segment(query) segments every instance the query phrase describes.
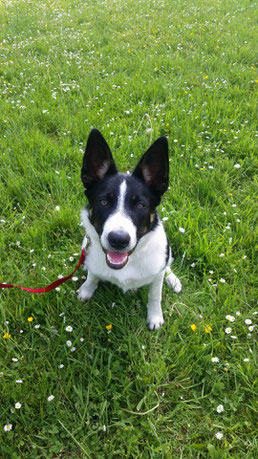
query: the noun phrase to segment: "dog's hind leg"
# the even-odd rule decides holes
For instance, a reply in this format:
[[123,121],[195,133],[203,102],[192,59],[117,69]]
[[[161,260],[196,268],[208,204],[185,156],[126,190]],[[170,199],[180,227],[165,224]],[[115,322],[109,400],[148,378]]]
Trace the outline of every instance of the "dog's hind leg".
[[166,267],[165,276],[165,281],[169,288],[173,289],[174,292],[178,294],[179,293],[180,293],[182,289],[182,285],[180,281],[171,270],[169,266]]
[[99,279],[94,275],[90,272],[88,272],[87,278],[85,282],[83,283],[79,289],[78,295],[78,299],[82,301],[85,301],[91,298],[93,295],[98,285]]

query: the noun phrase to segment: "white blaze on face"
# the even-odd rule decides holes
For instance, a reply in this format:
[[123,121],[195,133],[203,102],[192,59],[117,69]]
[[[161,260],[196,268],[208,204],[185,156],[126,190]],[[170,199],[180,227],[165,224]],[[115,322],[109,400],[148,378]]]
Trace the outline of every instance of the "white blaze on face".
[[126,214],[125,203],[125,199],[127,188],[126,181],[123,181],[120,186],[117,206],[114,212],[108,218],[104,225],[103,230],[101,237],[101,243],[104,249],[108,250],[112,250],[108,242],[108,236],[110,232],[117,232],[121,231],[129,234],[130,238],[130,241],[126,251],[129,252],[134,249],[137,241],[136,234],[136,228],[129,216]]

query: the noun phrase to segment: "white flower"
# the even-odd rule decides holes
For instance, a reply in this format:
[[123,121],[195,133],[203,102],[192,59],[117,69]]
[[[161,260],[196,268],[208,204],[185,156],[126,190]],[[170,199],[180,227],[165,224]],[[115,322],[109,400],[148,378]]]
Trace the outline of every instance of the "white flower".
[[220,440],[223,438],[223,433],[219,432],[215,434],[215,437]]
[[185,233],[185,229],[181,227],[179,229],[180,234],[181,233]]
[[235,317],[230,315],[227,315],[226,318],[228,320],[231,322],[234,322],[235,321]]
[[225,333],[230,334],[232,331],[233,330],[229,327],[228,326],[225,330]]
[[40,328],[40,324],[36,324],[34,327],[35,329],[39,329]]
[[231,335],[230,337],[233,339],[237,339],[237,336]]
[[246,358],[242,360],[245,362],[249,362],[249,358]]
[[239,169],[241,167],[240,164],[236,164],[235,163],[234,168]]
[[225,279],[221,278],[220,281],[222,283],[226,283]]
[[106,432],[106,425],[103,425],[103,431]]
[[78,277],[75,276],[73,277],[72,278],[73,281],[78,281]]
[[72,257],[69,257],[69,261],[73,262],[74,261],[74,257],[70,256]]
[[214,363],[218,363],[219,362],[219,358],[218,357],[214,357],[210,360]]
[[55,397],[53,396],[55,395],[50,395],[47,399],[48,402],[52,401]]
[[69,340],[67,340],[66,343],[67,347],[71,347],[72,346],[72,342]]
[[71,352],[74,352],[76,349],[76,347],[72,347],[71,350]]
[[58,206],[57,205],[55,209],[57,210],[55,211],[60,211],[60,207]]
[[241,314],[240,310],[239,312],[238,310],[236,313],[237,316],[240,316]]
[[23,380],[18,379],[17,381],[16,379],[16,383],[21,384],[23,383]]
[[12,424],[8,424],[4,426],[4,431],[6,432],[12,430]]
[[84,338],[82,336],[80,339],[80,342],[84,342]]
[[64,368],[64,364],[60,364],[59,367],[60,369]]
[[20,409],[21,407],[21,403],[19,402],[18,401],[15,405],[15,409]]
[[224,411],[224,408],[222,404],[221,404],[217,406],[216,410],[219,414],[220,413]]
[[225,255],[226,254],[222,253],[219,255],[221,258],[225,256]]
[[72,332],[73,331],[73,327],[69,325],[70,326],[68,326],[64,329],[68,332]]
[[18,359],[16,358],[12,358],[13,363],[14,362],[18,362]]
[[245,322],[245,324],[250,325],[252,324],[252,321],[250,319],[246,319]]
[[166,221],[170,218],[167,217],[164,217],[163,216],[162,221]]

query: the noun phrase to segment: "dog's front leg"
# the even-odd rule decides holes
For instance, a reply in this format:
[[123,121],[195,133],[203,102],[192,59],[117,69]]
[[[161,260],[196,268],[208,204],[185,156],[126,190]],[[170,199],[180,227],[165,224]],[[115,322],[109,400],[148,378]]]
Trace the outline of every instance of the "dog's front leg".
[[165,271],[162,271],[162,273],[158,274],[154,281],[150,284],[148,296],[147,313],[147,322],[149,326],[150,330],[155,330],[162,326],[164,322],[161,306],[162,288],[163,284],[163,280]]
[[87,278],[86,280],[81,286],[78,293],[78,299],[82,301],[84,301],[90,299],[93,295],[98,285],[99,280],[95,275],[90,272],[88,272]]

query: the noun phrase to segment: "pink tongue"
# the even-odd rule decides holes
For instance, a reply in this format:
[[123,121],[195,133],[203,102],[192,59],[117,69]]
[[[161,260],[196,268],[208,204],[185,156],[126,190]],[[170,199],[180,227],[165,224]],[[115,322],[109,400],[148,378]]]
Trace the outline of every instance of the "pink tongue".
[[128,254],[124,252],[119,252],[111,251],[113,252],[108,251],[108,257],[111,262],[117,264],[122,263],[127,257]]

